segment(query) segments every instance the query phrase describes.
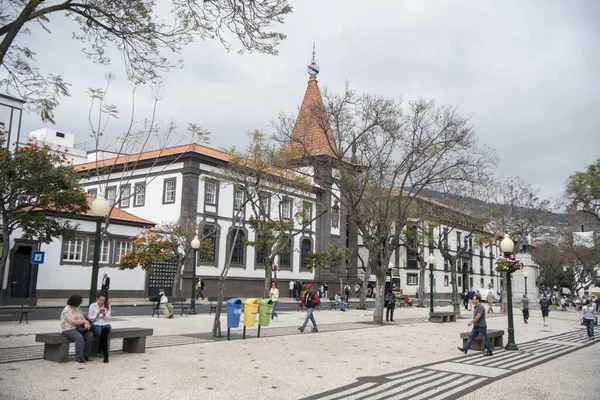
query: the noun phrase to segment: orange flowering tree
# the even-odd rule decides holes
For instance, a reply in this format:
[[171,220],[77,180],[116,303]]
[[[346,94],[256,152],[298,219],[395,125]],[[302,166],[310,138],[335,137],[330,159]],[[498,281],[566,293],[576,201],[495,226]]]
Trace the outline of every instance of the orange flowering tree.
[[144,231],[134,237],[132,242],[132,249],[124,254],[120,261],[120,269],[133,269],[139,266],[150,274],[154,273],[152,264],[176,259],[178,263],[178,268],[174,278],[174,289],[181,293],[182,272],[185,264],[190,271],[193,265],[191,241],[197,236],[200,241],[200,246],[198,250],[198,260],[210,257],[214,254],[214,244],[211,239],[214,235],[216,227],[202,223],[198,224],[189,219],[181,219],[175,222],[163,223],[155,228]]

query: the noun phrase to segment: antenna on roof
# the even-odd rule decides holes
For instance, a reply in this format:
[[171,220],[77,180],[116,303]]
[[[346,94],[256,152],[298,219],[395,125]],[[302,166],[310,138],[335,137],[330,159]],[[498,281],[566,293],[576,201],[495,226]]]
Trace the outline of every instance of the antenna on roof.
[[308,73],[312,76],[316,76],[319,72],[319,67],[316,63],[315,58],[315,41],[313,41],[313,48],[311,64],[309,64],[307,68]]

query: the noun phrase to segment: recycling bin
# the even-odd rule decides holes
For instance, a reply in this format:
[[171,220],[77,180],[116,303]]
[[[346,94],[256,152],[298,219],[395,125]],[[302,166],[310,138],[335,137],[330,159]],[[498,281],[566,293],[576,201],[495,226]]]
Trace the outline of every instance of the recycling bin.
[[263,299],[259,301],[259,325],[262,326],[267,326],[269,325],[272,308],[272,301],[269,299]]
[[244,304],[244,327],[253,327],[256,323],[256,316],[258,309],[259,302],[256,298],[245,299]]
[[242,306],[242,300],[238,298],[234,298],[226,301],[227,309],[227,328],[237,328],[239,325]]

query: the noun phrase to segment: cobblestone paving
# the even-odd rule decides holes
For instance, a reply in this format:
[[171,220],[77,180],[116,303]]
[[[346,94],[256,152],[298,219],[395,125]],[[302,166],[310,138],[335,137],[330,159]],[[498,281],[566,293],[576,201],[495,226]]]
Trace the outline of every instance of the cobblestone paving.
[[482,357],[483,353],[477,351],[452,359],[411,368],[384,375],[359,377],[357,382],[304,398],[304,400],[322,399],[326,400],[357,399],[393,399],[450,400],[458,398],[491,383],[583,348],[594,345],[598,341],[590,341],[584,334],[582,329],[521,344],[518,351],[496,350],[493,357]]

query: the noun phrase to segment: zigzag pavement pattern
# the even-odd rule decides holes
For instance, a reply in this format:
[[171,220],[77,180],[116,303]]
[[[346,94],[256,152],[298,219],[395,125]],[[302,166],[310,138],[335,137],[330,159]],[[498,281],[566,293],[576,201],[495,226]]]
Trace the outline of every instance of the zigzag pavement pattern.
[[583,348],[594,345],[598,341],[590,341],[581,330],[577,330],[521,344],[518,351],[496,350],[493,357],[482,357],[482,353],[477,351],[467,355],[444,361],[432,363],[378,376],[357,377],[357,382],[304,398],[302,400],[332,400],[353,399],[358,400],[375,399],[379,400],[392,399],[452,400],[479,389],[491,383]]

